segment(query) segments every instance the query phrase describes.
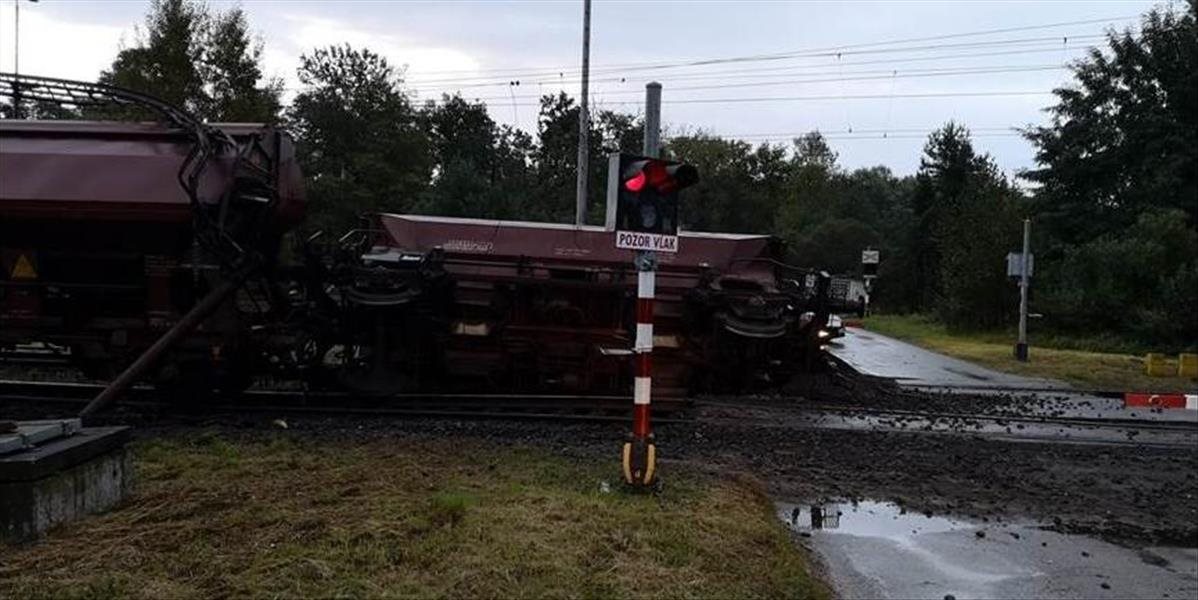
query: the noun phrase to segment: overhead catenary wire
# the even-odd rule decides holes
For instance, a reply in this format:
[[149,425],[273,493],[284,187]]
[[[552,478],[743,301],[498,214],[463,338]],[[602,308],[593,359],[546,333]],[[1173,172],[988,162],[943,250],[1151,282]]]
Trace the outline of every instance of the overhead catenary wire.
[[[937,51],[948,49],[975,48],[1053,43],[1061,42],[1062,36],[980,41],[949,44],[939,44],[856,50],[815,51],[807,53],[794,53],[755,60],[767,60],[772,61],[802,58],[833,58],[842,59],[846,56]],[[749,59],[713,59],[670,65],[660,65],[651,67],[593,68],[592,74],[628,73],[686,67],[696,67],[726,64],[738,62],[749,62]],[[496,80],[496,76],[473,76],[436,79],[412,78],[414,83],[423,84],[468,83],[483,80]],[[529,77],[539,77],[552,76],[555,72],[542,72],[530,71],[525,74]],[[1088,36],[1076,36],[1075,39],[1094,38],[1103,37],[1099,34],[1092,34]],[[563,79],[566,72],[574,73],[576,69],[555,71]],[[510,80],[519,78],[519,73],[498,78]]]
[[[1011,27],[906,38],[822,47],[770,54],[695,60],[690,61],[617,63],[606,65],[594,65],[593,68],[619,68],[653,66],[709,64],[715,60],[749,60],[755,58],[814,52],[833,52],[889,45],[956,39],[967,37],[991,35],[1058,28],[1083,25],[1106,24],[1140,19],[1139,15],[1120,16],[1048,23]],[[441,74],[485,72],[499,74],[538,72],[554,73],[578,68],[576,64],[566,66],[518,67],[483,69],[453,69],[426,71],[429,75]]]
[[[987,97],[1052,95],[1052,90],[1024,90],[1014,91],[996,90],[994,91],[950,92],[932,92],[897,94],[847,94],[757,97],[743,96],[716,98],[674,98],[663,100],[663,104],[731,104],[765,102],[789,102],[847,100],[870,100],[895,98],[904,99],[919,99],[965,97]],[[642,101],[605,100],[607,105],[636,106],[644,105]],[[518,106],[540,106],[539,102],[532,103],[519,103]],[[477,101],[487,101],[495,99],[476,98]],[[438,105],[437,101],[429,100],[426,102]]]
[[[788,77],[811,71],[836,71],[840,65],[828,64],[726,70],[666,75],[659,77],[667,82],[697,80],[725,80],[730,79]],[[989,58],[1001,56],[1044,53],[1061,54],[1061,46],[1055,42],[1040,48],[1033,48],[1007,51],[972,53],[848,62],[843,66],[853,66],[943,61],[964,58]],[[509,87],[513,85],[529,85],[536,84],[540,89],[547,85],[560,85],[576,83],[577,79],[562,79],[555,78],[542,80],[507,80],[500,82],[449,86],[426,84],[406,85],[407,89],[415,91],[427,91],[460,90],[470,88],[495,87]],[[626,76],[603,78],[592,78],[591,82],[639,84],[637,80],[631,80]],[[1088,46],[1075,46],[1078,51],[1084,50]],[[972,65],[960,65],[964,68]]]
[[[867,140],[900,140],[925,139],[936,130],[930,130],[924,133],[914,134],[875,134],[861,135],[851,134],[825,135],[823,139],[838,141]],[[782,143],[790,142],[795,137],[779,137],[751,138],[727,135],[717,136],[726,139],[737,139],[765,143],[777,142]],[[978,138],[1001,137],[1020,137],[1024,134],[1016,132],[987,132],[971,133],[971,137]]]
[[[1007,67],[975,68],[930,69],[907,72],[889,70],[883,74],[854,77],[842,77],[807,79],[798,79],[762,82],[754,82],[672,87],[671,92],[725,89],[819,83],[829,83],[853,81],[888,80],[903,78],[920,78],[1029,72],[1062,70],[1067,69],[1069,65],[1059,64],[1043,64]],[[608,90],[605,95],[633,95],[639,93],[635,90]],[[493,101],[508,100],[512,97],[474,97],[470,99],[480,101]],[[516,99],[540,99],[542,94],[533,95],[525,94],[515,96]],[[845,89],[841,86],[842,94]]]
[[[938,125],[917,127],[883,128],[874,128],[847,130],[838,130],[814,127],[799,131],[732,133],[723,132],[716,134],[722,137],[755,137],[784,138],[802,136],[814,132],[824,136],[847,134],[883,134],[888,132],[893,133],[926,133],[939,129]],[[972,133],[981,132],[993,133],[998,132],[1017,132],[1022,126],[1004,126],[970,127],[966,128]],[[695,134],[710,133],[703,130],[697,130]]]

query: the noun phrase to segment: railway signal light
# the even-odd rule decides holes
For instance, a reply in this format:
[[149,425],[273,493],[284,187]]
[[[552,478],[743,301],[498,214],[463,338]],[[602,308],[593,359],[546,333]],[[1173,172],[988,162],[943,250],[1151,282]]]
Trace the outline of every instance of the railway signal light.
[[673,236],[678,233],[678,192],[696,183],[699,178],[697,169],[691,165],[648,157],[625,154],[620,154],[617,168],[618,178],[617,205],[615,229],[619,231]]

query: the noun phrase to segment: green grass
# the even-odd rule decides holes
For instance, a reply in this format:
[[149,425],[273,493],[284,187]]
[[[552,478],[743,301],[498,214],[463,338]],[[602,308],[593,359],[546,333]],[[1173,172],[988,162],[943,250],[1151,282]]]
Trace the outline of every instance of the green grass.
[[[929,318],[917,315],[870,315],[863,323],[865,328],[945,354],[1008,373],[1060,380],[1081,388],[1123,391],[1181,391],[1195,389],[1196,380],[1177,377],[1150,377],[1146,375],[1143,356],[1048,346],[1055,343],[1072,346],[1078,340],[1040,339],[1030,337],[1030,361],[1024,364],[1013,358],[1014,336],[1003,332],[956,332]],[[1171,364],[1176,367],[1176,356]]]
[[616,445],[610,461],[573,461],[541,450],[504,447],[477,441],[318,443],[277,436],[230,440],[215,433],[137,443],[137,491],[118,510],[57,529],[44,540],[27,546],[0,549],[0,597],[142,597],[203,598],[225,596],[283,597],[386,596],[427,597],[827,597],[826,589],[809,575],[804,556],[775,517],[770,502],[752,481],[719,479],[668,466],[668,485],[659,496],[600,491],[600,482],[617,478]]

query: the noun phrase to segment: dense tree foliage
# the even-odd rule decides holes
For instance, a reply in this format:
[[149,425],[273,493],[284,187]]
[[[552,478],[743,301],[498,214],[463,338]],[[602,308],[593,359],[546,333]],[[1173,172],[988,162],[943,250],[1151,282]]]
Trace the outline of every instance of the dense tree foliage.
[[430,139],[407,95],[403,92],[401,74],[382,57],[368,50],[359,50],[346,46],[333,46],[316,50],[301,57],[299,78],[304,88],[294,99],[287,113],[287,120],[297,137],[301,163],[308,178],[312,225],[337,230],[355,225],[359,214],[372,211],[403,211],[413,208],[430,183],[433,164]]
[[1037,185],[1032,216],[1040,229],[1037,238],[1043,272],[1038,305],[1055,324],[1071,331],[1112,333],[1157,343],[1194,344],[1198,341],[1198,155],[1198,30],[1193,0],[1180,15],[1168,10],[1153,10],[1143,18],[1139,31],[1111,32],[1106,50],[1095,49],[1074,67],[1075,84],[1055,91],[1059,102],[1049,109],[1052,119],[1048,126],[1031,129],[1026,136],[1036,145],[1038,168],[1024,175]]
[[967,130],[952,122],[933,133],[927,142],[911,198],[912,221],[907,249],[912,259],[914,286],[917,292],[912,307],[921,310],[935,310],[948,324],[963,326],[992,326],[1001,324],[1010,304],[1003,262],[1006,253],[1019,239],[1018,195],[1000,174],[989,156],[975,153]]
[[[224,13],[213,13],[203,4],[181,0],[154,0],[136,46],[122,49],[110,67],[101,74],[99,82],[152,95],[187,110],[197,116],[211,121],[238,122],[273,122],[280,109],[281,80],[265,80],[261,65],[262,43],[252,39],[243,10],[237,6]],[[142,118],[148,116],[137,111],[93,111],[88,115],[94,117]]]

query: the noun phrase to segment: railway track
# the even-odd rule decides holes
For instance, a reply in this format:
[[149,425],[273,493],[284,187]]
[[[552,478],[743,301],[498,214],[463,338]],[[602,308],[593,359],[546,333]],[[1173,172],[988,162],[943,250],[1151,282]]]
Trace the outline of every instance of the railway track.
[[[161,393],[149,386],[135,386],[128,391],[120,406],[137,409],[215,413],[249,413],[383,416],[588,421],[630,422],[633,404],[630,396],[607,395],[523,394],[470,394],[448,393],[394,394],[383,396],[362,396],[349,393],[302,390],[250,390],[233,397],[219,397],[183,404],[162,397]],[[103,384],[0,380],[0,403],[52,404],[82,407],[104,388]],[[655,423],[665,424],[689,421],[683,414],[691,405],[689,400],[677,398],[654,399]]]
[[[742,411],[729,418],[747,423],[762,420],[765,427],[777,422],[805,429],[833,428],[852,429],[872,428],[917,433],[980,434],[1027,441],[1175,447],[1198,443],[1198,420],[1174,421],[1025,414],[900,409],[851,404],[757,402],[746,400],[660,398],[654,400],[654,424],[692,423],[713,418],[701,413],[706,407]],[[494,419],[563,421],[630,422],[632,400],[627,396],[495,394],[400,394],[368,397],[339,392],[268,389],[251,390],[233,398],[216,397],[201,403],[183,404],[166,399],[149,386],[132,387],[119,405],[128,409],[157,413],[307,415],[348,415],[405,418]],[[103,388],[102,384],[0,380],[0,408],[6,404],[33,406],[40,404],[80,408]],[[772,411],[765,416],[753,415],[754,408]]]
[[[1041,424],[1080,427],[1132,428],[1146,430],[1193,432],[1198,434],[1198,419],[1181,421],[1146,420],[1142,419],[1078,417],[1046,414],[1012,415],[1007,413],[975,413],[927,410],[893,409],[862,405],[835,405],[810,403],[790,405],[794,409],[803,413],[837,415],[851,417],[866,417],[900,419],[947,420],[990,422],[1004,426],[1008,424]],[[779,408],[779,403],[761,403],[712,400],[697,400],[695,406]]]
[[1012,441],[1176,448],[1198,448],[1198,419],[1169,421],[1161,420],[1067,416],[1044,413],[1019,415],[931,410],[895,409],[861,405],[809,404],[789,404],[711,400],[699,400],[694,404],[700,412],[705,408],[732,409],[767,409],[768,413],[761,417],[745,414],[745,421],[756,419],[773,420],[778,409],[783,409],[799,422],[802,428],[821,429],[884,430],[900,432],[958,435],[979,435]]

